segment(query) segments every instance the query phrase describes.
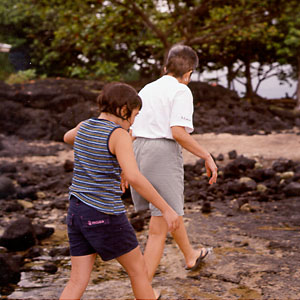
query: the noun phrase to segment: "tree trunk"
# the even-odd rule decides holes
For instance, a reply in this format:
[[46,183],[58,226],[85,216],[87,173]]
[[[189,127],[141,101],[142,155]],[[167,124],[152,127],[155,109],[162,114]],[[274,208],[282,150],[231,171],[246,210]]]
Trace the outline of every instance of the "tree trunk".
[[245,69],[246,85],[246,97],[251,99],[253,95],[253,89],[252,84],[251,71],[250,69],[251,65],[249,61],[245,61]]
[[295,109],[295,110],[300,111],[300,56],[299,54],[297,58],[298,64],[298,69],[297,67],[298,77],[297,89],[296,91],[297,103]]
[[232,64],[228,65],[227,66],[227,88],[230,89],[232,88],[232,81],[233,83],[234,75],[232,69]]

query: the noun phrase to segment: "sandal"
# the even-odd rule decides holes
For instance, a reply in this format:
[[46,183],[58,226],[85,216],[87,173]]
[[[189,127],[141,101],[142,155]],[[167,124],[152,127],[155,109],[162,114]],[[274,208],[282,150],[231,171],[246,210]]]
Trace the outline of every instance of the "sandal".
[[195,263],[194,266],[190,267],[185,267],[186,270],[192,271],[196,270],[207,256],[212,253],[212,248],[202,248],[200,252],[200,254],[198,258],[197,258]]

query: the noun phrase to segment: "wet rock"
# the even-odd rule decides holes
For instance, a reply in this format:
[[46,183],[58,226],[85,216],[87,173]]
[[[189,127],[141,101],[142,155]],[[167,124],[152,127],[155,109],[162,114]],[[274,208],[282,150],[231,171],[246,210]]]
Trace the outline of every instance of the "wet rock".
[[19,282],[21,276],[20,272],[20,268],[21,262],[20,256],[17,256],[6,253],[0,253],[0,286],[4,286],[10,283],[15,283]]
[[16,173],[17,171],[17,169],[15,163],[1,162],[0,167],[0,174],[9,173]]
[[248,178],[241,178],[240,180],[236,180],[232,181],[227,184],[227,188],[226,190],[227,194],[236,194],[234,193],[240,194],[253,190],[255,190],[257,185],[256,184],[252,179]]
[[26,209],[24,215],[29,218],[32,219],[36,217],[37,217],[38,213],[35,209]]
[[1,205],[1,210],[9,213],[10,212],[15,212],[24,210],[24,208],[19,202],[15,200],[12,200],[8,202],[4,202],[2,206]]
[[266,192],[268,188],[264,185],[262,184],[257,184],[257,188],[256,186],[258,192],[262,193]]
[[34,228],[30,220],[26,217],[22,217],[17,220],[12,222],[5,230],[0,240],[0,245],[6,247],[10,251],[20,251],[25,250],[36,244],[36,237],[35,233]]
[[269,179],[275,176],[275,174],[276,174],[274,170],[270,168],[268,168],[264,170],[264,179]]
[[298,164],[295,164],[294,168],[294,172],[296,173],[300,173],[300,163],[296,163]]
[[193,172],[198,175],[202,175],[202,174],[205,170],[204,171],[205,165],[205,161],[202,159],[198,159],[200,160],[197,160],[193,168]]
[[248,198],[240,196],[239,197],[232,200],[231,203],[231,204],[234,208],[239,210],[243,205],[248,203]]
[[296,175],[295,173],[292,179],[292,181],[300,182],[300,173],[296,173]]
[[34,226],[33,224],[35,234],[37,239],[40,240],[46,239],[47,238],[51,236],[54,232],[54,228],[50,227],[47,227],[41,224],[35,224]]
[[245,188],[249,191],[254,190],[258,187],[257,186],[256,182],[252,179],[248,177],[243,177],[239,179],[239,183],[240,183],[245,186]]
[[52,208],[55,208],[65,210],[67,206],[68,201],[66,200],[68,199],[58,199],[54,201],[51,205]]
[[224,178],[237,178],[239,177],[241,173],[239,168],[238,167],[234,162],[229,162],[225,167],[223,171],[223,174]]
[[238,180],[234,180],[234,181],[228,183],[227,185],[226,194],[236,194],[236,193],[240,194],[247,191],[248,190],[244,188],[244,187]]
[[64,256],[69,256],[70,254],[70,252],[69,247],[64,247],[60,248],[54,248],[50,250],[49,254],[51,257]]
[[22,187],[24,187],[28,186],[32,184],[31,180],[27,177],[21,175],[17,180],[18,184]]
[[17,202],[25,209],[30,209],[34,207],[33,203],[25,200],[18,199]]
[[205,214],[211,213],[212,209],[211,204],[209,201],[204,201],[201,208],[201,212]]
[[294,173],[293,171],[289,171],[279,174],[279,176],[280,178],[285,180],[288,179],[293,178],[295,174]]
[[74,167],[74,162],[70,160],[66,160],[63,167],[64,167],[65,172],[72,172]]
[[58,269],[56,265],[54,263],[49,262],[45,263],[42,267],[43,271],[47,272],[48,273],[52,274],[56,273]]
[[292,169],[293,167],[293,162],[292,160],[284,159],[277,159],[272,165],[273,170],[281,173],[286,172]]
[[135,231],[139,232],[143,230],[144,228],[145,222],[144,218],[140,217],[136,217],[130,220],[130,222],[131,224],[135,230]]
[[240,169],[244,171],[248,169],[253,169],[255,165],[256,161],[254,159],[250,159],[242,155],[240,156],[239,156],[234,160],[234,164]]
[[37,190],[36,187],[32,186],[27,186],[25,187],[21,187],[17,189],[17,196],[19,199],[23,199],[28,198],[32,200],[36,200],[38,198],[36,192],[37,194]]
[[15,194],[16,190],[12,180],[9,178],[5,176],[0,176],[0,199],[5,199],[11,197]]
[[258,169],[250,170],[248,174],[249,176],[250,177],[257,182],[260,182],[273,177],[276,173],[273,169],[263,169],[262,168]]
[[260,194],[258,197],[257,195],[257,200],[260,202],[266,202],[270,201],[270,199],[271,197],[264,193]]
[[290,197],[291,196],[300,196],[300,183],[296,182],[292,182],[290,183],[283,188],[283,193],[284,191],[285,195]]
[[224,155],[223,154],[219,154],[216,158],[217,161],[223,161],[224,159]]
[[236,150],[231,150],[233,151],[228,152],[228,155],[229,159],[236,159],[237,158],[237,154]]
[[145,210],[147,211],[137,212],[139,213],[135,212],[133,213],[129,216],[130,222],[134,229],[138,232],[143,230],[146,223],[150,218],[150,214],[149,210]]
[[248,203],[244,203],[246,204],[243,204],[240,208],[241,211],[248,212],[255,212],[256,210],[255,208]]
[[43,255],[44,252],[42,248],[35,246],[31,248],[24,254],[24,256],[23,257],[28,259],[32,259],[40,256]]

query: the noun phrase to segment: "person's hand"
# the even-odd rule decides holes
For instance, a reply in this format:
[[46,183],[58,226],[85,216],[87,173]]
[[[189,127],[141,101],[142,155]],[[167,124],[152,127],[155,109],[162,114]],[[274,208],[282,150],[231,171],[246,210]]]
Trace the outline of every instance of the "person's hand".
[[205,166],[208,178],[209,177],[210,177],[209,184],[211,184],[216,183],[218,174],[217,171],[218,170],[216,165],[214,161],[211,156],[205,160]]
[[176,212],[170,207],[170,208],[163,213],[163,216],[165,220],[167,223],[168,227],[168,231],[172,232],[179,228],[180,222],[180,218]]
[[121,172],[121,182],[120,187],[122,192],[125,193],[125,192],[128,187],[128,181],[127,181],[123,172]]

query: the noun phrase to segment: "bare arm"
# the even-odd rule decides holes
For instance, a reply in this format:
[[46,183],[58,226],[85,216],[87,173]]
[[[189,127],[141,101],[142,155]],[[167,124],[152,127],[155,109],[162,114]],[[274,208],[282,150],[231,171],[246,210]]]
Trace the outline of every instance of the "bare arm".
[[76,127],[66,132],[63,139],[65,143],[72,145],[74,145],[74,143],[77,132],[78,131],[80,126],[82,122],[80,122]]
[[140,172],[137,165],[134,154],[132,146],[132,142],[129,133],[122,129],[116,129],[112,134],[109,141],[109,147],[111,152],[116,155],[117,159],[124,174],[129,184],[143,197],[150,202],[159,209],[162,213],[168,225],[169,230],[172,231],[178,228],[179,224],[179,218],[176,213],[158,193],[151,184]]
[[209,153],[205,149],[201,147],[195,139],[187,132],[186,131],[184,127],[180,126],[175,126],[171,127],[173,137],[183,148],[197,156],[205,160],[205,165],[208,177],[211,177],[209,181],[210,184],[215,183],[217,179],[217,167],[214,162],[214,161]]

